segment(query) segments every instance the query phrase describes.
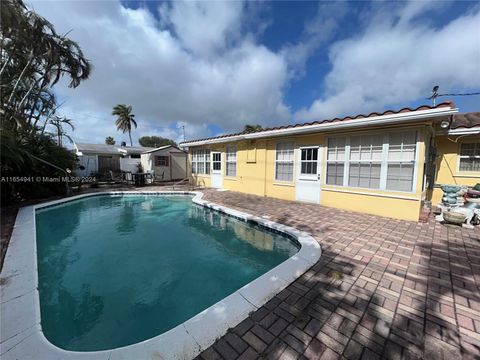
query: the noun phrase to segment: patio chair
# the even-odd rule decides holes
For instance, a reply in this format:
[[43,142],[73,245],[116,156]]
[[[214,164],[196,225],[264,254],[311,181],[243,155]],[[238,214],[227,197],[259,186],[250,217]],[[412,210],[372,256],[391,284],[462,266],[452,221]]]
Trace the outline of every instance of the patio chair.
[[147,173],[145,178],[146,180],[146,184],[153,184],[155,178],[154,171],[155,170],[149,170],[145,172]]
[[124,175],[124,181],[128,184],[130,185],[133,184],[134,181],[133,176],[131,172],[125,172]]
[[108,170],[108,180],[113,182],[118,183],[123,181],[123,175],[120,173],[114,173],[112,170]]

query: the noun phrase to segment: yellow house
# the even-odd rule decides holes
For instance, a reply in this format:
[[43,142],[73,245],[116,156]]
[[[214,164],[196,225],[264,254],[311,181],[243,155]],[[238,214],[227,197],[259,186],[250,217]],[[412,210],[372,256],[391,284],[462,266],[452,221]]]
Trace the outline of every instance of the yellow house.
[[422,207],[430,202],[439,203],[443,192],[437,187],[441,184],[460,184],[472,186],[480,181],[480,113],[460,115],[452,102],[445,102],[435,106],[422,106],[415,109],[406,108],[399,110],[284,126],[246,133],[239,133],[183,142],[179,145],[189,148],[189,162],[192,181],[197,185],[289,200],[316,203],[326,206],[407,220],[418,220]]

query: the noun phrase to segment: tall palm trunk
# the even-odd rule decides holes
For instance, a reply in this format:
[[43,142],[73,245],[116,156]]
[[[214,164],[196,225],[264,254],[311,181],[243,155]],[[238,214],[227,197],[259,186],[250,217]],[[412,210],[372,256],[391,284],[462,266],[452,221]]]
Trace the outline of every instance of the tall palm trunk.
[[129,135],[131,146],[132,148],[133,146],[133,144],[131,136],[131,130],[129,130]]

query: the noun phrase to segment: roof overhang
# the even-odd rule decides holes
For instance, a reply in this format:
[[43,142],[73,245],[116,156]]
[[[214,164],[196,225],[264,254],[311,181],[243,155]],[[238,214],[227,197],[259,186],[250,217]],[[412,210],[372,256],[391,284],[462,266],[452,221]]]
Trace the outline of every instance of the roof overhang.
[[450,135],[476,135],[480,134],[480,126],[476,127],[468,128],[460,128],[448,130],[447,134]]
[[305,134],[309,133],[324,132],[370,126],[386,125],[402,123],[410,123],[422,120],[438,118],[451,115],[458,113],[458,108],[445,107],[438,108],[377,116],[373,116],[366,118],[354,119],[342,121],[321,123],[320,124],[308,125],[297,127],[265,131],[255,133],[243,134],[220,138],[215,139],[186,142],[181,143],[180,146],[184,147],[191,146],[198,146],[244,140],[250,140],[269,137],[273,137]]

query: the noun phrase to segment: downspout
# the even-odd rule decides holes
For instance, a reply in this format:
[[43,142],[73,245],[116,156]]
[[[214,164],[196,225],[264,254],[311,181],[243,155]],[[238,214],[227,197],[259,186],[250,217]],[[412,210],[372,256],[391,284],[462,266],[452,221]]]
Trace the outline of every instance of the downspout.
[[267,173],[267,144],[268,140],[265,140],[265,158],[264,175],[264,197],[268,196],[267,195],[266,193],[266,189],[267,177],[266,179]]

